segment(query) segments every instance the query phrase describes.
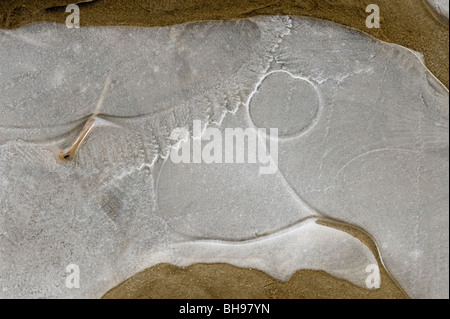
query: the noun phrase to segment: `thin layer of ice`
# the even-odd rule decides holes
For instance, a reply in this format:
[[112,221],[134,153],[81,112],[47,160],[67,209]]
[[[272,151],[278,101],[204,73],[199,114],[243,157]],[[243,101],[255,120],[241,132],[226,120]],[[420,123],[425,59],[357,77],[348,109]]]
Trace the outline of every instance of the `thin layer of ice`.
[[[374,258],[360,253],[366,249],[340,232],[324,231],[340,244],[324,256],[318,251],[305,255],[291,244],[313,239],[312,248],[324,244],[319,237],[302,231],[288,233],[294,238],[283,241],[283,251],[271,237],[312,215],[339,219],[367,230],[377,241],[388,269],[412,297],[448,297],[448,91],[433,77],[413,51],[378,41],[360,33],[328,22],[289,17],[262,17],[243,21],[199,23],[160,28],[92,28],[68,29],[60,25],[42,23],[11,31],[0,31],[0,114],[0,294],[4,297],[98,297],[127,277],[151,265],[168,247],[183,247],[160,261],[176,260],[180,265],[197,261],[227,261],[259,268],[280,279],[298,268],[313,266],[360,284],[363,269],[351,271],[352,260],[361,266]],[[258,126],[280,129],[277,173],[261,176],[258,164],[175,164],[167,157],[171,144],[169,133],[178,126],[191,129],[196,118],[223,131],[226,127],[254,128]],[[287,264],[280,268],[263,259],[249,263],[230,259],[236,250],[226,247],[222,259],[210,252],[225,246],[218,243],[198,244],[198,240],[257,241],[260,249],[276,255]],[[92,129],[72,161],[60,161],[58,154],[74,142],[93,113],[106,87],[103,105]],[[81,268],[81,289],[67,289],[65,267],[73,262]],[[338,259],[341,252],[349,258]]]

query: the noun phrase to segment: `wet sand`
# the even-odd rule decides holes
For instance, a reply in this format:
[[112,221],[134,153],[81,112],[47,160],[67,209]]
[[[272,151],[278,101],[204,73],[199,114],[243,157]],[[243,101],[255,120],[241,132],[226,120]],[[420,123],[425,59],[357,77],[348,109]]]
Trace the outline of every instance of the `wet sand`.
[[159,264],[136,275],[106,293],[102,298],[107,299],[219,299],[403,299],[408,297],[391,282],[384,282],[379,290],[369,290],[354,285],[346,281],[334,277],[323,271],[301,270],[295,273],[287,283],[277,281],[261,271],[240,268],[227,264],[197,264],[184,268],[177,267],[169,264]]
[[[364,8],[373,1],[351,0],[300,0],[286,1],[264,0],[225,0],[221,1],[199,0],[176,1],[172,0],[96,0],[89,1],[33,0],[12,0],[7,2],[0,2],[0,28],[16,28],[33,22],[44,21],[64,23],[67,16],[65,6],[72,3],[79,3],[81,11],[81,26],[163,26],[194,21],[236,19],[259,15],[271,15],[275,14],[305,16],[328,20],[360,30],[382,40],[402,45],[423,53],[427,67],[448,87],[449,83],[449,28],[436,19],[421,0],[409,0],[395,1],[381,0],[377,2],[381,10],[381,29],[368,29],[364,23],[368,14]],[[407,296],[385,269],[381,269],[382,287],[377,290],[369,290],[358,287],[348,282],[334,277],[322,271],[300,270],[286,283],[279,282],[259,270],[244,269],[225,264],[197,264],[184,268],[166,264],[160,264],[137,274],[106,293],[104,298],[407,298]],[[375,244],[367,234],[351,226],[323,220],[323,224],[341,229],[360,239],[377,255]]]

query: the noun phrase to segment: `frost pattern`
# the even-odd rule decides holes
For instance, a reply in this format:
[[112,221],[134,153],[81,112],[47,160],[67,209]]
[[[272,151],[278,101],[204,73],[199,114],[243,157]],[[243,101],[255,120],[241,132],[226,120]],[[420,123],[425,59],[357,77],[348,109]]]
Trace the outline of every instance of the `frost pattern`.
[[[0,95],[0,256],[0,294],[4,297],[97,297],[131,275],[157,262],[168,261],[184,265],[194,262],[222,261],[261,269],[285,281],[294,270],[304,267],[322,269],[362,286],[361,265],[374,261],[366,246],[331,228],[300,224],[312,216],[334,218],[362,227],[375,237],[387,267],[412,297],[448,297],[448,116],[448,92],[424,66],[418,54],[402,47],[377,41],[361,33],[323,21],[284,17],[259,17],[241,21],[196,23],[160,28],[85,28],[68,30],[62,25],[42,23],[11,31],[0,30]],[[280,138],[279,172],[261,177],[255,165],[175,165],[167,158],[171,143],[169,135],[176,126],[191,129],[195,118],[221,129],[228,127],[254,127],[249,108],[263,96],[266,107],[256,117],[266,125],[281,125],[272,115],[279,105],[301,106],[302,98],[287,90],[282,94],[270,94],[261,82],[278,72],[309,83],[318,91],[319,111],[304,121],[296,134]],[[73,143],[87,122],[97,112],[95,126],[83,142],[73,161],[59,161],[58,154]],[[66,264],[79,264],[83,289],[69,290],[64,285]],[[325,238],[341,243],[323,256],[315,250],[307,254],[305,249],[326,244]],[[256,248],[262,253],[251,261],[232,259]],[[107,78],[111,79],[100,110],[95,109]],[[270,262],[275,250],[278,260],[283,266]],[[296,132],[294,116],[288,124]],[[196,252],[198,259],[189,257]]]

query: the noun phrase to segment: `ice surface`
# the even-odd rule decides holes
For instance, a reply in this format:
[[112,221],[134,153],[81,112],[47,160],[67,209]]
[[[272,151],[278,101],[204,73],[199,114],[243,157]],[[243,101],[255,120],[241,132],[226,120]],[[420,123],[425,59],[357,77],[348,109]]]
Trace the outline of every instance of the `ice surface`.
[[[286,72],[269,72],[262,80],[251,100],[249,107],[250,115],[255,126],[268,129],[275,127],[279,129],[278,135],[281,137],[296,136],[310,128],[315,122],[321,107],[320,102],[320,97],[313,83],[311,83],[304,79],[295,78],[293,75]],[[278,99],[279,103],[275,111],[273,108],[273,101]],[[297,107],[300,100],[302,104],[301,107]],[[270,113],[270,117],[266,116]]]
[[148,264],[156,264],[160,262],[168,262],[181,267],[200,262],[226,262],[240,267],[260,269],[282,281],[288,281],[295,271],[299,269],[309,269],[324,270],[339,278],[343,278],[361,287],[366,288],[366,281],[368,274],[365,269],[369,265],[375,265],[381,268],[371,250],[354,237],[344,232],[328,227],[317,224],[316,218],[311,218],[283,230],[251,240],[239,241],[199,240],[175,245],[155,254],[148,260]]
[[[60,25],[41,23],[10,31],[0,30],[0,223],[0,294],[4,297],[98,297],[129,276],[157,262],[189,263],[222,261],[261,269],[284,281],[294,271],[303,267],[322,269],[360,285],[366,264],[375,260],[365,245],[345,233],[312,223],[301,223],[311,216],[333,218],[365,228],[377,241],[386,266],[411,297],[448,297],[448,92],[426,68],[415,51],[381,42],[355,31],[328,22],[288,17],[261,17],[242,21],[197,23],[161,28],[92,28],[68,29]],[[259,163],[210,164],[174,163],[167,157],[173,142],[169,137],[174,128],[187,128],[190,132],[195,118],[222,131],[227,128],[279,128],[278,170],[275,174],[261,175]],[[81,289],[65,288],[65,266],[77,263],[81,272]],[[91,119],[94,124],[70,162],[58,156],[73,145]],[[320,250],[329,241],[334,249]]]
[[444,21],[448,24],[449,18],[449,0],[426,0],[428,4],[435,13]]

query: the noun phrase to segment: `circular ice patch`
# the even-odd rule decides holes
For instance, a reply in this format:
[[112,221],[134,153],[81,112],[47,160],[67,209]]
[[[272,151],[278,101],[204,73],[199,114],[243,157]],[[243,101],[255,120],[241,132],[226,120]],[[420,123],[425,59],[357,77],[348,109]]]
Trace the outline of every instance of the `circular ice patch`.
[[278,128],[278,133],[280,137],[288,137],[297,135],[303,132],[313,124],[318,113],[320,101],[318,93],[314,86],[307,81],[293,76],[286,72],[274,72],[265,77],[257,89],[249,104],[249,108],[250,116],[255,126],[268,129],[273,128]]

